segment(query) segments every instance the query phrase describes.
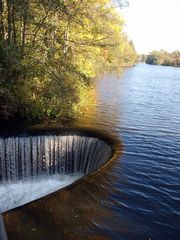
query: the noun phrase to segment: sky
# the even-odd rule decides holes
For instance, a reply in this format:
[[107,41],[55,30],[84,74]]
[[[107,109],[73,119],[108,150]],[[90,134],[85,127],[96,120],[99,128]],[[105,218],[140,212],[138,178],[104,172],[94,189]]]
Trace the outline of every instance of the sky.
[[129,0],[129,7],[122,10],[121,11],[123,15],[126,22],[125,30],[128,34],[129,38],[133,40],[137,53],[144,53],[146,54],[154,50],[159,50],[163,49],[169,52],[176,50],[180,50],[180,0]]

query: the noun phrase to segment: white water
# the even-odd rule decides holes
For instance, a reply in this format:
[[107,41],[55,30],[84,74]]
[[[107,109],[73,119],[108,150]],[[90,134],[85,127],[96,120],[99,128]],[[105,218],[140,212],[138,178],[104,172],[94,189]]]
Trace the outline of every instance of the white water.
[[57,136],[50,135],[46,136],[23,136],[0,138],[0,183],[6,181],[15,181],[23,179],[24,180],[32,176],[51,175],[58,174],[62,175],[72,173],[80,172],[87,174],[95,170],[109,159],[111,155],[111,147],[104,142],[96,138],[72,135],[65,136],[57,135]]
[[69,135],[65,136],[57,135],[50,135],[46,136],[21,136],[2,138],[0,136],[0,212],[4,212],[40,198],[71,184],[81,177],[94,171],[106,162],[111,157],[111,147],[97,138],[83,136]]
[[35,180],[29,181],[20,181],[12,183],[13,182],[6,183],[2,185],[0,185],[0,212],[2,213],[35,200],[47,195],[64,187],[70,184],[79,179],[84,175],[80,174],[79,174],[75,173],[77,174],[61,175],[56,174],[56,175],[47,176],[44,178],[36,178]]

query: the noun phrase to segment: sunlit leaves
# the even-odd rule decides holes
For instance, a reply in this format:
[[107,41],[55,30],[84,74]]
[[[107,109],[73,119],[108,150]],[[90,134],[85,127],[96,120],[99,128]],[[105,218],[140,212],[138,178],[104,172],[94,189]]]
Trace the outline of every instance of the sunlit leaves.
[[[123,33],[124,21],[110,0],[37,0],[39,1],[21,0],[13,1],[7,0],[3,0],[4,8],[0,9],[0,26],[5,32],[1,31],[0,46],[0,74],[1,78],[0,87],[0,92],[4,94],[5,103],[12,112],[27,119],[64,118],[71,118],[75,113],[82,112],[86,107],[87,103],[86,99],[93,99],[93,79],[106,71],[111,71],[118,72],[121,66],[125,64],[133,64],[135,60],[135,50]],[[123,1],[116,2],[123,4]],[[9,8],[6,7],[10,4]]]

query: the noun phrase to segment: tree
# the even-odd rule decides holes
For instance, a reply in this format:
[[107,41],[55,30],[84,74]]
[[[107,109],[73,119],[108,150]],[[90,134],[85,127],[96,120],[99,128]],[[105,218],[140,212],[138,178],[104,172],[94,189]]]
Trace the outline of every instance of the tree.
[[122,33],[124,22],[122,18],[108,0],[43,0],[32,1],[28,0],[0,0],[0,92],[1,104],[8,112],[14,116],[20,116],[26,119],[63,118],[70,118],[79,109],[77,106],[86,92],[93,87],[93,78],[104,71],[118,71],[123,59],[123,54],[126,54],[126,48],[129,56],[125,59],[126,63],[135,61],[135,51],[133,45],[126,39]]
[[170,66],[178,66],[176,67],[180,66],[180,51],[175,51],[171,53],[169,53],[163,50],[159,51],[154,51],[152,52],[147,56],[146,63],[151,64],[159,65]]

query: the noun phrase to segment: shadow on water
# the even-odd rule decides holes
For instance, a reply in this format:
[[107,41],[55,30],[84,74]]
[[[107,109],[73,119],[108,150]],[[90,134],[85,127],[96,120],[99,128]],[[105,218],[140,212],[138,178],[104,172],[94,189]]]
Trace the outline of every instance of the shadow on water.
[[158,66],[150,66],[143,63],[135,67],[127,69],[120,78],[109,75],[98,81],[97,86],[97,104],[87,111],[87,116],[67,124],[68,127],[93,128],[98,130],[101,134],[109,135],[116,139],[121,139],[123,143],[123,150],[116,159],[95,174],[85,178],[73,185],[46,197],[3,214],[8,234],[10,240],[44,240],[48,239],[79,240],[83,239],[102,240],[165,240],[180,240],[180,232],[179,220],[180,214],[180,186],[179,182],[180,176],[179,153],[180,145],[180,75],[179,68],[174,68]]
[[[82,239],[103,239],[110,239],[107,234],[106,229],[98,231],[98,225],[102,221],[98,222],[98,218],[103,219],[111,218],[111,213],[106,208],[106,203],[102,203],[104,197],[108,197],[111,191],[111,183],[115,180],[113,176],[104,172],[100,174],[83,180],[77,184],[57,192],[40,200],[5,214],[5,220],[10,239],[39,239]],[[16,229],[12,228],[16,224]],[[110,169],[112,166],[108,166]]]
[[[100,201],[97,199],[108,195],[114,178],[111,174],[107,175],[106,170],[112,167],[111,163],[104,165],[105,164],[110,156],[109,155],[105,156],[107,148],[104,145],[102,154],[98,154],[98,146],[99,142],[104,141],[108,143],[112,148],[113,152],[113,156],[111,156],[111,161],[116,160],[121,151],[121,142],[114,137],[111,137],[105,133],[101,133],[97,130],[81,129],[76,128],[75,130],[71,128],[61,129],[51,127],[51,128],[43,130],[43,128],[38,130],[37,128],[29,130],[28,134],[14,133],[4,135],[4,140],[1,139],[4,148],[8,150],[9,155],[5,156],[1,155],[6,161],[9,161],[7,156],[11,156],[11,169],[1,178],[5,178],[9,177],[8,181],[18,181],[14,177],[21,178],[28,173],[32,172],[32,167],[34,164],[27,160],[24,156],[24,144],[28,145],[31,151],[25,152],[30,160],[34,158],[32,147],[35,141],[38,149],[45,149],[44,144],[47,150],[49,146],[49,142],[45,143],[45,138],[52,138],[52,134],[56,134],[53,140],[56,140],[58,133],[65,137],[73,135],[73,140],[76,140],[76,135],[85,136],[90,139],[94,137],[95,139],[99,138],[98,143],[94,142],[96,151],[94,154],[91,146],[90,146],[92,154],[88,156],[86,153],[88,152],[87,144],[84,145],[85,150],[79,150],[80,144],[70,146],[66,139],[66,145],[65,149],[52,149],[52,143],[50,141],[50,148],[48,151],[48,161],[49,159],[49,152],[53,151],[55,155],[50,153],[51,157],[59,158],[54,156],[59,152],[68,151],[65,156],[69,162],[70,156],[74,162],[76,162],[76,158],[91,161],[95,160],[94,164],[89,165],[89,169],[87,173],[87,167],[83,168],[81,172],[85,175],[94,171],[103,165],[103,170],[97,171],[91,176],[87,176],[79,182],[66,188],[56,192],[46,197],[10,211],[4,214],[4,218],[8,234],[9,239],[57,239],[84,239],[84,230],[91,226],[94,230],[90,233],[89,231],[89,240],[91,235],[95,237],[95,239],[100,239],[96,230],[97,226],[97,215],[100,217],[106,217],[110,214],[104,207],[100,207]],[[14,169],[12,172],[12,167],[16,166],[16,160],[26,165],[16,170],[19,172],[14,175]],[[43,157],[36,156],[36,157],[41,164],[37,163],[36,165],[43,167],[44,158],[47,160],[47,156]],[[12,158],[12,152],[17,152],[16,150],[20,151],[20,154],[18,158]],[[66,168],[67,164],[64,162],[64,171],[73,172],[74,169]],[[75,157],[75,151],[81,152],[78,156]],[[44,171],[50,171],[49,164]],[[71,147],[74,147],[73,152],[69,152]],[[98,164],[96,163],[99,155],[100,158]],[[43,138],[38,142],[36,138]],[[104,239],[108,239],[103,233]],[[36,149],[36,154],[40,151]],[[18,147],[15,151],[14,146]],[[56,146],[54,142],[53,141],[53,146]],[[7,166],[7,162],[3,165]],[[41,156],[42,156],[46,153],[42,153]],[[28,136],[31,136],[30,140]],[[21,153],[23,150],[23,156]],[[90,145],[88,141],[86,141]]]

